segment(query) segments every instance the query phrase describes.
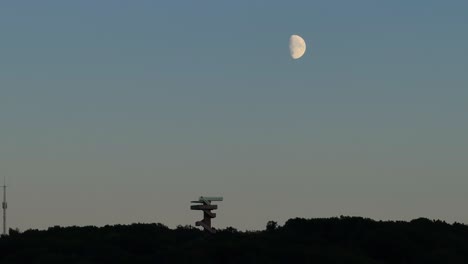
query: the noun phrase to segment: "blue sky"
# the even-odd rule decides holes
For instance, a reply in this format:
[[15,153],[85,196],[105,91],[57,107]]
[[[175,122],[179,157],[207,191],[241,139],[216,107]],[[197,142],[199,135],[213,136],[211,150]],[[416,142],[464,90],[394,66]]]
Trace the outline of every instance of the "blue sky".
[[[358,215],[381,219],[410,219],[421,216],[468,223],[466,209],[468,176],[468,78],[466,74],[468,67],[467,1],[360,1],[6,1],[0,4],[0,173],[8,178],[10,203],[9,224],[21,228],[43,228],[53,225],[97,225],[138,222],[162,222],[170,226],[193,223],[200,215],[189,210],[189,201],[201,195],[225,195],[215,225],[252,229],[263,228],[268,220],[283,221],[291,217],[325,217],[341,215]],[[289,57],[288,40],[291,34],[300,34],[309,46],[303,58],[294,61]]]

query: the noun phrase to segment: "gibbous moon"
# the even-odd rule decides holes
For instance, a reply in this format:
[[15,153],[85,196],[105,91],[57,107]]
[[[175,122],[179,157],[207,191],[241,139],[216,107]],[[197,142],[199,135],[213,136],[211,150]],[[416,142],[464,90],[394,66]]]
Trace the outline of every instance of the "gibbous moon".
[[289,46],[290,54],[293,59],[297,59],[301,58],[304,54],[306,50],[306,44],[303,38],[298,35],[291,35],[290,39],[289,40]]

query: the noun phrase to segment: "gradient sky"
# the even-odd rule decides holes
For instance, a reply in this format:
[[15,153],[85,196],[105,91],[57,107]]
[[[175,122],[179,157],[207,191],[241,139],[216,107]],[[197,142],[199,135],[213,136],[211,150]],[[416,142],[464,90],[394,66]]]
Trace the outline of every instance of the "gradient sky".
[[[201,195],[220,195],[225,196],[213,225],[218,227],[233,226],[242,229],[261,229],[269,219],[281,223],[292,217],[327,217],[343,215],[357,215],[379,219],[406,220],[423,217],[468,223],[468,6],[468,1],[408,0],[380,1],[252,1],[44,1],[1,1],[0,10],[0,175],[7,177],[9,188],[9,227],[44,228],[55,225],[98,225],[139,222],[161,222],[171,227],[193,223],[201,218],[201,213],[189,210],[189,201]],[[306,41],[309,49],[301,60],[291,60],[287,43],[291,34],[300,34]]]

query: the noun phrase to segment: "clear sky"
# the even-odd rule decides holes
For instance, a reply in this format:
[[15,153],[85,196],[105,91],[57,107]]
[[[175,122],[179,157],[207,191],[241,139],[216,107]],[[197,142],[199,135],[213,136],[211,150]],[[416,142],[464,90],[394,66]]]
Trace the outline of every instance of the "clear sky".
[[[268,220],[284,221],[292,217],[327,217],[343,215],[356,215],[381,219],[409,219],[425,217],[468,223],[468,2],[452,0],[336,1],[91,1],[44,1],[1,1],[0,9],[0,175],[7,177],[9,188],[9,226],[24,229],[63,225],[98,225],[139,222],[161,222],[170,226],[192,224],[201,218],[201,213],[189,210],[189,201],[201,195],[224,195],[214,226],[262,229]],[[301,35],[307,42],[307,52],[300,60],[294,60],[289,57],[288,40],[291,34]]]

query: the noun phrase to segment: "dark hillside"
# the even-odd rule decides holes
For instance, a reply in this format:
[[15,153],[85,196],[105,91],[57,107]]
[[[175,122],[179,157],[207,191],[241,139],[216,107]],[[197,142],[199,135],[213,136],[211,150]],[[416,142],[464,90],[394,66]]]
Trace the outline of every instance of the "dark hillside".
[[45,231],[29,230],[22,233],[12,230],[9,237],[0,238],[0,263],[179,263],[468,263],[468,226],[424,219],[418,219],[408,222],[375,221],[357,217],[342,217],[325,219],[290,219],[281,228],[273,222],[268,223],[265,231],[240,232],[232,228],[223,229],[213,236],[191,227],[182,227],[170,229],[161,224],[140,224],[97,227],[52,227]]

